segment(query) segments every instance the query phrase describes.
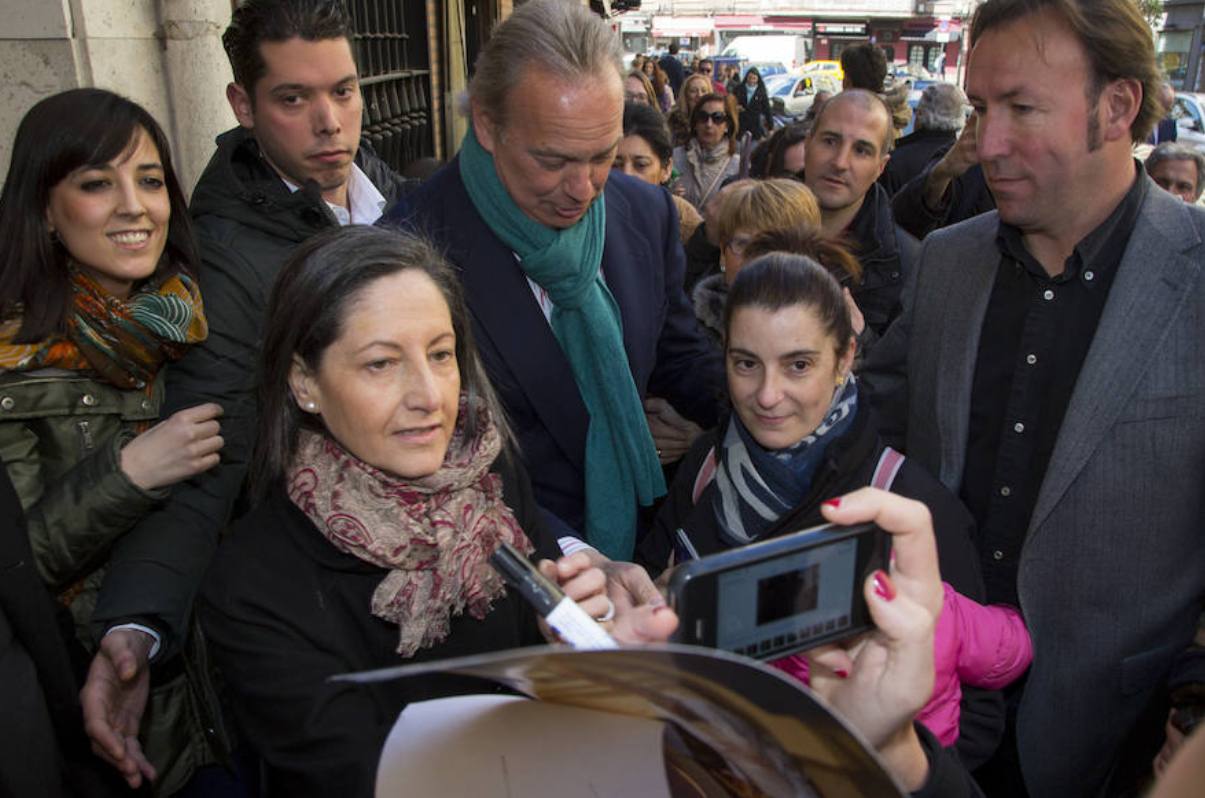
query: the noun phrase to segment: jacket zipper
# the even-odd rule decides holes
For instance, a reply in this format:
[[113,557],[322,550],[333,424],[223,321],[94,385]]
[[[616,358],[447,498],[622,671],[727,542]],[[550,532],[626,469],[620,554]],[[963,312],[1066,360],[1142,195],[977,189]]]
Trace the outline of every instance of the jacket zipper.
[[94,446],[94,441],[90,426],[90,422],[85,420],[77,422],[77,427],[80,433],[83,449],[87,451],[91,450]]

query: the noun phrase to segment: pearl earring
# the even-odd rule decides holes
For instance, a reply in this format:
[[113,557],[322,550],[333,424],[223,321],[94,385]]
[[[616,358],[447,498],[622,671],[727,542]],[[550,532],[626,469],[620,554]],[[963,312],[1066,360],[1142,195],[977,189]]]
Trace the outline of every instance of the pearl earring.
[[317,404],[312,401],[307,401],[304,406],[307,411],[312,412],[317,412]]

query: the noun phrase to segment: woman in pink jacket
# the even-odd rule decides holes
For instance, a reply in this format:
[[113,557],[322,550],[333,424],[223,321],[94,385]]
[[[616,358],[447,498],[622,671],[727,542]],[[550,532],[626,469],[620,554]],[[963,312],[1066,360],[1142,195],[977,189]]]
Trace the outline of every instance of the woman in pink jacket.
[[[935,631],[935,685],[930,699],[916,719],[922,723],[948,748],[959,740],[960,707],[963,684],[990,690],[1000,690],[1020,677],[1032,661],[1032,641],[1021,617],[1015,608],[1002,605],[985,606],[959,593],[948,583],[943,583],[944,601]],[[808,665],[804,655],[793,655],[770,663],[804,682],[808,683]]]

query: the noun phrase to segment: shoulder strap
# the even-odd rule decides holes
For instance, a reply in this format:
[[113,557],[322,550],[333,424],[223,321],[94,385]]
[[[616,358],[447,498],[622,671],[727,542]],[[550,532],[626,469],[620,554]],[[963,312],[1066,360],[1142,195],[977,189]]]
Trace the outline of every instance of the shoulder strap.
[[716,450],[713,445],[709,450],[701,465],[696,477],[692,490],[692,504],[697,504],[702,493],[706,488],[714,479],[717,466],[716,454]]
[[905,459],[904,455],[890,447],[885,447],[876,466],[870,485],[872,487],[889,491]]

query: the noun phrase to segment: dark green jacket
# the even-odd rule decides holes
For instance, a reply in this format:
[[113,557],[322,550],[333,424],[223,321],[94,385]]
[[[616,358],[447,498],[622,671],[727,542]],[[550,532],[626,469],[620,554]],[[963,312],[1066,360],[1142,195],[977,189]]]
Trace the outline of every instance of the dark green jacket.
[[[91,627],[93,609],[111,548],[143,518],[167,498],[167,489],[146,491],[133,484],[120,468],[120,450],[140,429],[157,422],[164,392],[162,369],[149,394],[139,390],[123,390],[79,372],[56,369],[0,374],[0,456],[26,514],[33,562],[44,584],[54,593],[66,592],[75,628],[75,644],[89,656],[95,651]],[[203,674],[208,670],[202,640],[191,644],[186,661],[174,660],[167,671],[152,671],[152,689],[140,736],[144,750],[159,773],[155,794],[169,794],[182,787],[197,767],[223,759],[227,747],[217,702]],[[42,631],[54,635],[54,627]]]
[[44,582],[57,593],[83,579],[86,588],[70,605],[84,644],[92,643],[86,628],[98,578],[88,578],[100,569],[109,547],[168,494],[166,490],[146,491],[133,484],[119,467],[119,449],[135,435],[137,426],[156,423],[163,394],[162,371],[150,395],[138,390],[123,390],[80,373],[56,369],[45,369],[35,372],[11,372],[0,376],[0,455],[25,510],[35,563]]
[[[114,549],[94,616],[94,632],[135,618],[160,630],[167,653],[180,646],[192,601],[225,524],[232,516],[244,482],[256,432],[255,381],[264,310],[277,273],[297,244],[338,223],[320,197],[303,190],[292,194],[262,157],[255,139],[241,128],[219,135],[217,150],[195,188],[190,207],[198,237],[202,262],[199,277],[209,325],[209,338],[168,369],[164,415],[207,402],[217,402],[225,409],[221,422],[224,443],[221,465],[174,487],[167,502],[142,520]],[[356,162],[390,202],[409,184],[395,174],[362,143]]]

